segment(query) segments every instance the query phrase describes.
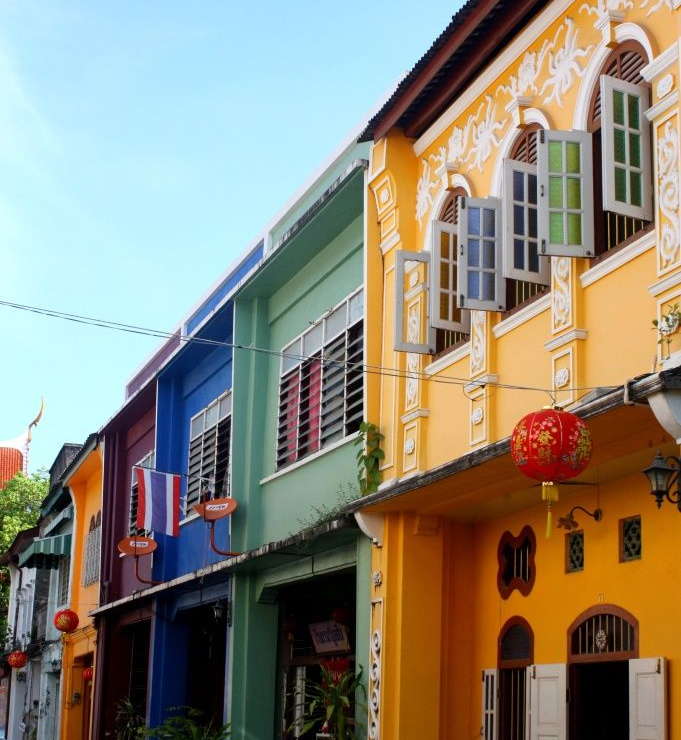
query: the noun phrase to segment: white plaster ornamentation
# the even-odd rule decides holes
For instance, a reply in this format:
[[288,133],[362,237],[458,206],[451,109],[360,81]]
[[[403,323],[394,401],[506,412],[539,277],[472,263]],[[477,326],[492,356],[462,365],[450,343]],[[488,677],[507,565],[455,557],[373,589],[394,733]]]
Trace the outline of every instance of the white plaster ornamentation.
[[678,166],[679,146],[679,139],[677,127],[672,121],[667,121],[664,127],[664,136],[658,139],[659,206],[664,218],[661,227],[661,233],[659,247],[661,266],[665,268],[677,263],[679,259],[679,170]]
[[477,425],[481,423],[484,417],[484,412],[482,407],[477,407],[471,415],[471,421],[473,425]]
[[415,450],[415,440],[410,438],[405,441],[404,449],[406,454],[411,455]]
[[554,378],[554,382],[555,388],[559,389],[563,388],[568,384],[569,380],[569,372],[568,368],[563,367],[557,371]]
[[[484,165],[491,155],[493,148],[498,148],[499,144],[498,132],[503,131],[508,123],[508,119],[501,121],[496,120],[496,103],[491,95],[487,95],[485,100],[487,107],[482,123],[472,123],[473,139],[474,144],[466,157],[466,161],[473,159],[472,163],[467,167],[469,172],[476,168],[482,173]],[[484,103],[481,103],[475,118],[476,122],[479,119]]]
[[670,93],[673,87],[674,81],[673,74],[669,73],[662,78],[658,83],[657,88],[657,96],[659,100],[664,97]]
[[481,372],[485,369],[486,357],[486,343],[487,313],[483,311],[471,311],[471,341],[470,364],[470,375],[473,377]]
[[[663,6],[667,6],[670,11],[673,10],[673,5],[672,0],[657,0],[657,2],[651,7],[648,10],[646,17],[650,16],[652,14],[658,10]],[[645,8],[648,4],[649,0],[644,0],[641,4],[641,9]]]
[[371,740],[379,740],[380,736],[380,692],[381,670],[381,654],[382,644],[381,629],[375,629],[371,638],[371,663],[369,675],[369,724],[368,735]]
[[[407,357],[406,404],[407,409],[416,403],[418,391],[418,376],[419,362],[417,353],[408,352]],[[419,344],[421,321],[421,316],[419,303],[414,303],[409,306],[408,313],[407,336],[408,343]]]
[[565,257],[553,257],[552,262],[552,326],[554,332],[566,327],[572,323],[571,279],[571,262],[569,258]]
[[453,128],[448,140],[447,151],[447,163],[457,169],[461,167],[465,159],[465,152],[468,145],[468,141],[473,118],[471,115],[463,129],[457,126]]
[[584,71],[577,59],[587,57],[593,48],[593,44],[585,49],[578,47],[578,39],[579,31],[574,29],[574,22],[568,17],[558,29],[554,38],[549,48],[555,48],[561,31],[565,28],[565,36],[563,44],[555,53],[549,51],[548,62],[549,77],[544,83],[539,92],[540,96],[548,92],[543,102],[547,104],[554,101],[560,106],[562,102],[562,96],[568,92],[574,83],[574,76],[583,77]]
[[432,154],[422,160],[422,173],[417,184],[416,217],[420,224],[432,206],[434,198],[440,186],[441,179],[437,172],[444,166],[447,155],[447,151],[446,147],[442,146],[437,154]]
[[579,12],[586,10],[588,14],[593,14],[597,16],[595,26],[597,27],[599,23],[612,14],[619,14],[623,19],[625,10],[633,9],[633,2],[630,0],[598,0],[596,7],[585,2],[579,9]]

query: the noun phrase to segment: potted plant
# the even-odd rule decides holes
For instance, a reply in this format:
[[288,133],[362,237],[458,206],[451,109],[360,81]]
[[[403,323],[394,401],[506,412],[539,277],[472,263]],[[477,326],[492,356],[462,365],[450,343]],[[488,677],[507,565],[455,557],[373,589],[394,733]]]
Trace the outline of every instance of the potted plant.
[[161,725],[147,731],[149,738],[157,738],[169,740],[226,740],[230,734],[229,724],[214,726],[213,720],[206,720],[203,712],[195,708],[186,706],[170,707],[167,711],[174,713],[167,717]]
[[361,681],[362,671],[361,667],[357,672],[350,670],[340,673],[320,664],[321,676],[319,681],[306,679],[306,701],[303,715],[301,719],[293,723],[289,729],[295,732],[297,738],[316,728],[316,740],[356,740],[354,717],[348,716],[358,693],[364,692],[364,687]]

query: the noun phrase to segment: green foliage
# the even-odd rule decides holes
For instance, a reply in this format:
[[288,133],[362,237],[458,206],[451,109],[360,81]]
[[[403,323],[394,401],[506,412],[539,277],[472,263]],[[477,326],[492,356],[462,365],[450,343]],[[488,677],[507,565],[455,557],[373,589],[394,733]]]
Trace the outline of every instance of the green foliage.
[[678,330],[681,323],[681,309],[678,302],[667,306],[667,311],[661,314],[660,320],[656,319],[652,320],[653,328],[658,334],[658,345],[665,347],[666,351],[665,357],[668,357],[673,334]]
[[[37,523],[40,513],[40,505],[47,495],[49,488],[48,472],[42,469],[28,477],[21,472],[16,474],[0,491],[0,553],[6,552],[18,533],[33,526]],[[4,636],[7,631],[7,613],[9,597],[9,571],[5,568],[0,568],[0,635]]]
[[360,666],[358,672],[348,671],[338,676],[321,664],[321,681],[317,682],[309,679],[306,682],[306,696],[307,702],[302,719],[302,727],[294,723],[288,730],[299,729],[301,735],[315,728],[317,732],[323,731],[331,735],[334,740],[353,740],[357,737],[353,721],[349,721],[348,713],[357,693],[364,692],[364,687],[361,682],[362,670]]
[[314,504],[309,507],[309,516],[297,519],[298,523],[304,528],[311,528],[335,519],[344,514],[347,504],[357,498],[357,489],[348,483],[346,486],[339,485],[337,492],[336,503],[332,505],[328,505],[324,503]]
[[116,723],[116,740],[144,740],[146,737],[146,731],[144,719],[139,713],[137,708],[129,698],[125,698],[120,701],[117,706]]
[[362,421],[355,444],[359,449],[356,456],[358,467],[358,481],[361,495],[364,496],[372,493],[377,490],[382,478],[380,465],[385,456],[380,446],[384,436],[378,431],[378,427],[372,423]]
[[229,724],[214,727],[212,721],[206,722],[203,714],[200,710],[190,707],[169,707],[168,712],[177,713],[166,718],[162,724],[148,731],[148,738],[162,738],[170,740],[224,740],[230,736],[230,729]]

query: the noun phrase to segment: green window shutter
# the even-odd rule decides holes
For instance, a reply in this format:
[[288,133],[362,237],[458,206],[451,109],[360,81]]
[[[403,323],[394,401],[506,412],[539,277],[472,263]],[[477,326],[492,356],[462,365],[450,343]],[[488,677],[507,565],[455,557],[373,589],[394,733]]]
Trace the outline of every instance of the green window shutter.
[[506,159],[504,163],[504,184],[503,188],[504,200],[503,218],[504,222],[504,262],[503,277],[546,285],[549,285],[549,259],[539,254],[538,225],[538,188],[537,165]]
[[592,154],[592,143],[591,134],[580,131],[558,131],[540,130],[538,147],[539,203],[539,231],[540,253],[544,255],[576,257],[594,257],[594,229]]
[[435,221],[432,226],[431,267],[429,275],[430,305],[431,325],[437,328],[455,332],[469,333],[470,328],[470,313],[457,307],[458,253],[457,226],[441,221]]
[[603,210],[647,221],[652,221],[652,180],[650,146],[650,124],[644,114],[649,104],[649,91],[645,86],[633,84],[604,74],[601,78],[602,123]]
[[505,282],[503,276],[503,267],[501,213],[501,200],[494,198],[481,199],[477,198],[461,198],[459,216],[459,257],[457,290],[460,308],[494,311],[505,311]]
[[[432,354],[435,350],[435,331],[430,324],[428,314],[429,305],[428,296],[428,289],[429,277],[423,282],[407,283],[408,276],[406,269],[408,262],[425,262],[427,275],[431,272],[431,255],[427,252],[413,252],[398,250],[395,256],[395,302],[394,349],[398,351],[411,352],[421,354]],[[409,327],[409,313],[418,306],[420,312],[425,312],[425,338],[421,338],[423,322],[423,316],[414,334],[410,336]]]

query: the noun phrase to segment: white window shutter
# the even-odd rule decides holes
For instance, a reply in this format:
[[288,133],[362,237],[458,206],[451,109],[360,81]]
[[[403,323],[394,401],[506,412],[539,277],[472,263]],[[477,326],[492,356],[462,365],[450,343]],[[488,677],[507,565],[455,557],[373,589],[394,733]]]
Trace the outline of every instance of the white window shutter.
[[562,131],[540,130],[538,134],[539,218],[540,253],[548,256],[593,257],[595,253],[594,246],[593,167],[591,134],[580,131]]
[[601,78],[601,113],[603,209],[618,214],[648,221],[653,219],[652,198],[652,178],[650,148],[650,124],[643,112],[649,107],[649,89],[642,85],[636,85],[604,74]]
[[498,682],[498,669],[485,669],[482,673],[482,720],[481,733],[483,740],[497,740],[498,734],[498,697],[499,693]]
[[[395,304],[394,349],[398,351],[411,352],[421,354],[432,354],[435,350],[435,330],[430,326],[429,317],[428,285],[430,269],[430,254],[426,252],[410,252],[401,250],[396,252],[395,277]],[[415,280],[413,284],[405,285],[407,261],[425,263],[426,277],[424,281]],[[413,322],[418,315],[415,325],[410,326],[410,318]],[[419,275],[413,270],[409,275]],[[427,334],[424,342],[422,338],[423,333]]]
[[432,231],[430,281],[430,314],[432,326],[442,329],[455,332],[470,333],[470,313],[457,307],[458,255],[457,226],[441,221],[434,221]]
[[539,254],[538,227],[538,192],[537,165],[506,159],[504,163],[504,187],[503,220],[504,224],[503,277],[545,285],[549,285],[549,258]]
[[530,692],[527,707],[528,714],[526,726],[529,730],[528,734],[529,740],[566,740],[567,735],[566,670],[566,664],[548,664],[544,665],[534,665],[528,668]]
[[666,719],[666,662],[664,658],[651,658],[647,659],[633,659],[629,661],[629,690],[630,740],[666,740],[667,736]]
[[458,294],[458,304],[460,308],[494,311],[505,311],[505,282],[503,276],[501,205],[500,199],[492,198],[485,199],[460,197],[458,232],[459,239]]

